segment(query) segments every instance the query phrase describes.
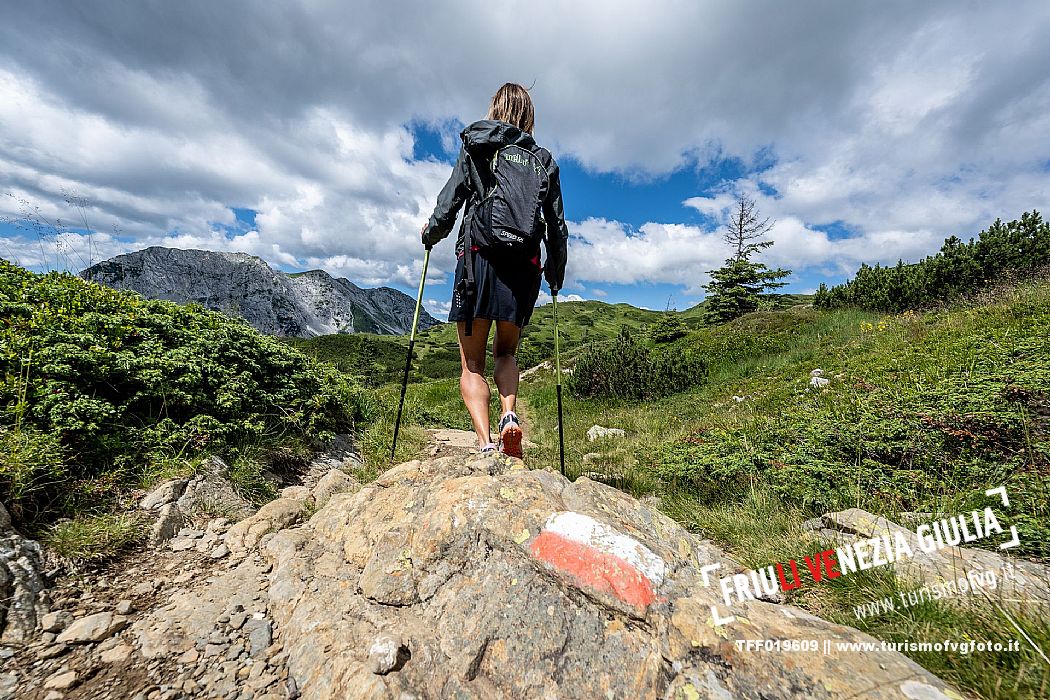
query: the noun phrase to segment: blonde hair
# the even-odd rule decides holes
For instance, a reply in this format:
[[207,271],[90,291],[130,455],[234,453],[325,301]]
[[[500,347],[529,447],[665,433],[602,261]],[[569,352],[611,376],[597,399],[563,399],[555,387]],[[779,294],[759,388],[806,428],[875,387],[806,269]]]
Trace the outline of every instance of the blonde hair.
[[515,83],[505,83],[497,91],[493,97],[489,108],[487,118],[506,122],[516,126],[523,131],[531,134],[534,128],[534,107],[527,88]]

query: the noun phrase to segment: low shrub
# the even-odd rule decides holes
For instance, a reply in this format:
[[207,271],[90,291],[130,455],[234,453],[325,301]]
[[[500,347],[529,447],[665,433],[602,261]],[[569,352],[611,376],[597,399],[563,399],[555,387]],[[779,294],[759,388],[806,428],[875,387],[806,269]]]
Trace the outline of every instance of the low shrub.
[[34,274],[0,259],[0,426],[5,457],[0,462],[0,497],[17,512],[36,515],[80,511],[86,499],[108,498],[100,482],[117,488],[152,470],[142,465],[175,461],[209,453],[235,457],[240,448],[297,439],[323,439],[334,432],[345,432],[370,412],[373,399],[356,381],[237,320],[196,306],[146,300],[134,293],[114,290],[63,273]]
[[594,344],[584,349],[578,356],[569,385],[571,391],[578,397],[611,397],[629,399],[645,399],[668,395],[702,384],[707,377],[707,364],[697,353],[677,348],[654,350],[636,340],[629,329],[625,325],[612,343]]

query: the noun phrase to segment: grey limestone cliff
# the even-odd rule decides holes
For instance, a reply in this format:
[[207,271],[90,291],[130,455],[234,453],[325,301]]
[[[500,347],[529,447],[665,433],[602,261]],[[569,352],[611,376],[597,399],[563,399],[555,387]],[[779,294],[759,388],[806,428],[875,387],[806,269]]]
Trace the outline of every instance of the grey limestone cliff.
[[[114,288],[131,290],[151,299],[198,303],[208,308],[242,317],[258,330],[271,335],[306,337],[338,333],[370,332],[384,334],[404,334],[410,331],[415,300],[398,290],[386,287],[366,289],[320,270],[289,274],[273,269],[262,259],[246,254],[151,247],[140,251],[121,255],[89,267],[79,274],[82,278]],[[440,323],[424,310],[419,319],[420,330]]]

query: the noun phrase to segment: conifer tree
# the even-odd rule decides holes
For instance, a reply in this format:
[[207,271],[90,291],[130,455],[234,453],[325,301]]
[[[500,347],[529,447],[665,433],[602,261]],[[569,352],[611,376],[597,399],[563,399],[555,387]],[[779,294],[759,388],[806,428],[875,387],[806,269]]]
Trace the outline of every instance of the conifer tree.
[[758,309],[762,297],[767,291],[782,287],[786,283],[777,281],[790,274],[790,270],[772,269],[762,263],[750,260],[754,254],[773,245],[773,240],[759,240],[771,230],[775,222],[760,217],[756,210],[754,201],[743,195],[737,201],[734,213],[724,237],[727,243],[732,247],[733,253],[718,270],[710,271],[712,279],[705,287],[709,294],[706,305],[705,318],[709,323],[723,323]]

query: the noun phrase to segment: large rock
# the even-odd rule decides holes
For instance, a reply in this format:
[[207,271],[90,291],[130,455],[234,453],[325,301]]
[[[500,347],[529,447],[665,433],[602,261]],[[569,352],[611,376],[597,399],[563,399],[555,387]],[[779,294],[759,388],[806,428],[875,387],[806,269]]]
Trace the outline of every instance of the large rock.
[[583,478],[573,484],[553,472],[525,470],[520,460],[474,456],[402,463],[356,493],[337,494],[303,526],[277,532],[262,548],[273,565],[266,598],[295,682],[305,698],[703,698],[947,698],[945,684],[902,655],[885,651],[831,651],[824,653],[737,649],[736,639],[874,641],[855,629],[826,622],[799,609],[755,600],[733,606],[736,622],[715,626],[710,606],[721,601],[719,590],[702,585],[700,566],[727,558],[709,543],[700,542],[669,518],[614,489]]
[[589,442],[594,442],[601,439],[608,438],[621,438],[625,437],[626,433],[623,429],[617,428],[610,428],[597,425],[593,425],[588,430],[586,434]]
[[11,526],[11,519],[4,506],[0,503],[0,643],[24,643],[34,634],[40,620],[49,610],[43,561],[43,551],[38,542],[23,537]]
[[287,498],[279,498],[264,505],[256,513],[232,526],[225,535],[225,543],[232,551],[242,551],[255,546],[263,536],[289,526],[298,521],[301,516],[304,505],[303,501]]
[[160,507],[157,519],[152,525],[149,540],[151,545],[156,546],[168,541],[186,524],[186,517],[175,503],[168,503]]
[[165,481],[156,487],[146,496],[139,503],[140,508],[147,510],[151,510],[172,502],[179,498],[184,492],[188,483],[189,479],[185,478],[176,478]]
[[251,504],[237,493],[228,479],[229,467],[218,457],[212,456],[203,461],[198,474],[187,483],[183,492],[176,502],[180,512],[190,516],[204,514],[221,515],[236,521],[253,514],[254,510]]
[[332,469],[320,479],[313,489],[311,496],[318,507],[325,505],[333,495],[343,492],[359,490],[360,485],[354,478],[337,469]]

